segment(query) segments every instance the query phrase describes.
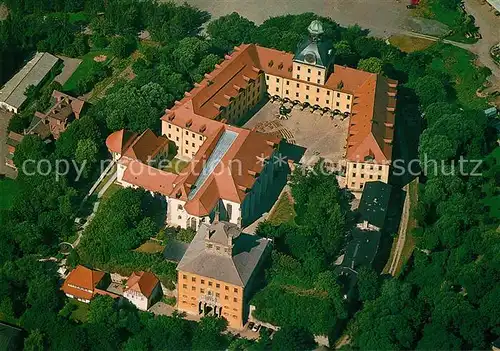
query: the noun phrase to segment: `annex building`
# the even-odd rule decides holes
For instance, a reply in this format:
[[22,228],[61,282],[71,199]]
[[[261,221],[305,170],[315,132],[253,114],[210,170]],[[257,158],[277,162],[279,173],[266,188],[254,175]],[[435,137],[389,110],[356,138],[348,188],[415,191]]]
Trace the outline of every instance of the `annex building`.
[[260,214],[261,206],[280,166],[273,162],[279,155],[279,139],[273,136],[233,126],[241,122],[246,115],[268,95],[287,101],[294,101],[320,109],[342,114],[350,119],[345,151],[345,168],[346,186],[353,191],[362,191],[365,183],[371,181],[388,182],[391,161],[394,130],[397,82],[372,73],[335,65],[331,43],[323,39],[323,29],[320,21],[313,21],[309,27],[309,35],[294,54],[250,44],[239,45],[199,83],[161,117],[162,137],[171,141],[177,149],[177,157],[190,163],[179,175],[157,167],[145,161],[157,158],[157,144],[152,140],[141,145],[142,157],[130,151],[131,145],[137,142],[137,136],[122,130],[109,136],[106,142],[119,166],[117,181],[125,186],[141,187],[164,196],[167,202],[167,224],[197,229],[201,223],[211,223],[217,210],[222,219],[241,226],[248,224]]
[[58,58],[48,53],[39,52],[17,73],[0,89],[0,107],[17,114],[22,107],[27,98],[25,94],[26,90],[29,86],[37,86],[44,81],[44,80],[54,68],[59,61]]

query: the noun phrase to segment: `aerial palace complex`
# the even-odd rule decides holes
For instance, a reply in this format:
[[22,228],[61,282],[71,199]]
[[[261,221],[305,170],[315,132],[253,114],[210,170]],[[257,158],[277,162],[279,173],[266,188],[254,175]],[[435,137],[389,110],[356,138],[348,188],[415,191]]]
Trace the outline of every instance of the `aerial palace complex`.
[[[162,137],[149,130],[139,134],[122,130],[112,133],[105,142],[118,166],[117,181],[124,186],[140,187],[163,196],[167,205],[167,225],[196,229],[198,233],[178,266],[178,309],[195,314],[210,312],[227,318],[231,327],[242,328],[249,310],[247,304],[252,291],[252,278],[260,265],[268,244],[267,240],[241,233],[241,230],[264,213],[263,203],[276,182],[277,174],[288,162],[279,162],[281,140],[276,136],[238,127],[255,107],[269,97],[287,102],[293,102],[350,119],[343,163],[345,175],[345,187],[360,194],[366,182],[375,181],[387,183],[391,164],[394,127],[397,82],[378,75],[334,64],[334,57],[330,43],[322,39],[323,29],[320,21],[313,21],[309,27],[309,36],[293,54],[252,44],[240,45],[220,64],[170,109],[161,118]],[[187,164],[181,172],[168,171],[158,163],[173,152]]]
[[[165,196],[168,204],[167,224],[197,229],[202,222],[210,222],[217,209],[222,219],[243,227],[260,215],[259,206],[273,182],[273,176],[280,164],[272,161],[278,157],[280,140],[273,136],[233,126],[267,96],[278,97],[286,101],[296,101],[328,111],[341,113],[351,119],[346,140],[345,167],[345,184],[351,191],[362,191],[365,182],[378,180],[387,183],[391,164],[397,83],[379,75],[333,64],[334,58],[330,43],[322,39],[323,30],[320,21],[313,21],[309,27],[309,36],[294,54],[250,44],[240,45],[220,64],[170,109],[162,117],[162,136],[156,137],[150,130],[140,135],[118,130],[107,138],[107,145],[118,164],[118,182],[125,186],[141,187]],[[180,174],[158,170],[151,161],[168,152],[168,139],[177,147],[177,157],[190,162]]]

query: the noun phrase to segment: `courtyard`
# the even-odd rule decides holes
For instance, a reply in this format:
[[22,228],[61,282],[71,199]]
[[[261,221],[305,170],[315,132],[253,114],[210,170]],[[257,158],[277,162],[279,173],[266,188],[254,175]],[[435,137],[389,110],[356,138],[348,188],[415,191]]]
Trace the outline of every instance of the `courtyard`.
[[319,111],[311,112],[309,108],[302,110],[297,106],[292,108],[288,119],[278,119],[280,104],[277,102],[267,102],[243,127],[257,130],[264,133],[273,134],[283,138],[290,143],[306,148],[305,154],[302,159],[302,163],[306,165],[312,165],[316,163],[319,158],[323,158],[326,164],[330,164],[334,169],[338,169],[344,157],[347,134],[349,123],[349,118],[342,119],[339,115],[332,119],[328,113],[321,115]]

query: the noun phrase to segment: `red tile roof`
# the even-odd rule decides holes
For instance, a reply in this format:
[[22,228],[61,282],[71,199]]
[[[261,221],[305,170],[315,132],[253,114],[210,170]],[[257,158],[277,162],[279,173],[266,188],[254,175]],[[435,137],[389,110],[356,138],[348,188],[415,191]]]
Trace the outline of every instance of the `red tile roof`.
[[124,153],[124,156],[141,161],[141,162],[146,163],[154,158],[159,153],[166,150],[168,144],[168,140],[166,137],[162,136],[157,137],[149,128],[138,137],[134,140]]
[[164,195],[169,196],[173,189],[173,184],[178,175],[160,170],[135,160],[132,160],[128,163],[122,179],[126,182],[138,186],[147,190],[159,193]]
[[[78,265],[75,269],[71,271],[66,279],[63,284],[62,289],[66,294],[72,295],[78,298],[89,300],[93,297],[95,288],[102,279],[104,277],[105,273],[101,271],[96,271],[80,265]],[[93,292],[92,293],[82,290],[81,289],[89,290]]]
[[136,291],[141,293],[148,298],[151,297],[153,291],[155,287],[159,284],[159,280],[153,273],[147,272],[142,271],[140,272],[133,272],[126,283],[126,287],[125,291],[132,290]]
[[118,131],[114,132],[107,137],[106,141],[106,145],[109,151],[114,153],[123,154],[137,136],[137,134],[123,129]]

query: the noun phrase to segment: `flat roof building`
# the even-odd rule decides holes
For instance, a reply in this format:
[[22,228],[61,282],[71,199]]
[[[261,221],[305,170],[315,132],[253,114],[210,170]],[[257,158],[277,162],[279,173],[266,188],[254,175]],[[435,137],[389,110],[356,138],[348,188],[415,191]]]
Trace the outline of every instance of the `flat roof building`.
[[27,88],[32,85],[37,86],[41,83],[58,62],[58,58],[48,53],[37,53],[33,58],[0,89],[0,106],[11,112],[17,113],[24,103],[27,98],[25,94]]

